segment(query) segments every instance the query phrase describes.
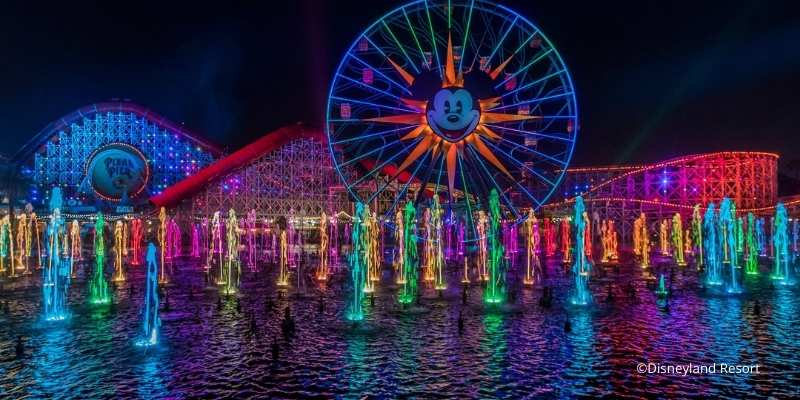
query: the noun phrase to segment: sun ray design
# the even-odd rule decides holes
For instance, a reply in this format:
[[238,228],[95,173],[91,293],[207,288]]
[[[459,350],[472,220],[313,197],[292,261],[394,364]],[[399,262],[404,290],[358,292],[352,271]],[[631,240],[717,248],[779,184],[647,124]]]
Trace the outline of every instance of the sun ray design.
[[[407,107],[418,112],[413,113],[383,116],[363,120],[371,122],[414,126],[414,128],[401,137],[401,141],[416,140],[423,137],[399,165],[391,179],[395,179],[425,154],[430,153],[432,163],[442,157],[447,173],[448,187],[451,198],[456,192],[455,185],[461,163],[459,160],[466,155],[465,146],[470,146],[476,151],[468,153],[484,158],[492,166],[504,175],[513,180],[514,178],[503,163],[485,142],[486,140],[497,142],[502,140],[502,135],[491,129],[486,125],[533,120],[541,117],[521,114],[510,114],[488,111],[502,104],[502,97],[489,97],[474,101],[479,110],[472,110],[473,101],[471,95],[464,87],[464,73],[456,63],[451,35],[448,34],[445,64],[441,68],[442,83],[441,88],[433,99],[423,100],[409,98],[400,98],[401,103]],[[385,57],[410,88],[415,83],[417,78],[388,56]],[[492,80],[497,80],[512,59],[512,54],[488,74]],[[460,104],[457,109],[455,104]]]

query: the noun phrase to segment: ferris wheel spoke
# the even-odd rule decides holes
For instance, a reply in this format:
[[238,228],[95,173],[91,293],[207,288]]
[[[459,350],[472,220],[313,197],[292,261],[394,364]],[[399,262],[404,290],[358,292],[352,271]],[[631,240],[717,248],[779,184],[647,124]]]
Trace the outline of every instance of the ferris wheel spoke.
[[515,16],[514,20],[511,23],[508,28],[501,37],[498,41],[497,43],[488,57],[488,62],[491,62],[495,54],[504,42],[506,38],[511,31],[514,27],[519,17],[520,16]]
[[557,71],[540,78],[536,80],[521,86],[513,90],[503,94],[499,97],[502,98],[514,94],[527,89],[536,84],[544,83],[550,79],[559,75],[565,72],[566,70],[562,69]]
[[418,113],[418,111],[408,108],[402,108],[385,105],[366,101],[359,100],[337,96],[331,96],[331,99],[337,100],[342,102],[346,102],[365,105],[380,108],[401,112],[405,112]]
[[478,163],[482,168],[485,173],[489,178],[495,188],[503,199],[506,204],[518,220],[520,218],[520,214],[507,197],[505,193],[506,189],[500,186],[494,178],[481,158],[472,147],[468,147],[473,154],[474,158],[478,161]]
[[541,97],[523,101],[516,103],[503,106],[495,107],[487,111],[495,111],[503,109],[507,109],[513,107],[517,107],[524,104],[530,104],[534,103],[538,104],[546,101],[574,95],[574,92],[565,92],[557,94],[543,97]]
[[[553,164],[557,166],[563,168],[568,164],[564,161],[556,158],[538,151],[531,147],[523,146],[519,144],[504,138],[499,139],[505,143],[507,143],[515,148],[525,152],[528,152],[545,159],[549,161]],[[496,145],[492,144],[493,148]]]
[[[411,59],[406,51],[405,46],[401,44],[396,36],[390,27],[386,24],[385,20],[382,20],[382,24],[388,32],[394,41],[398,49],[400,50],[417,74],[420,72],[413,61]],[[388,56],[379,49],[379,50],[388,60]]]
[[381,151],[399,142],[400,141],[393,141],[378,147],[360,155],[348,160],[340,165],[341,167],[345,167],[352,164],[373,154]]
[[514,133],[524,138],[529,136],[556,140],[571,143],[573,142],[573,139],[566,137],[561,137],[534,131],[528,131],[492,124],[486,124],[486,126],[497,129]]
[[[332,141],[331,144],[336,145],[347,143],[355,141],[361,141],[370,138],[385,135],[410,129],[413,126],[403,126],[403,127],[377,132],[365,135],[356,136],[346,139],[336,141]],[[352,120],[344,120],[347,121],[354,121]]]
[[382,94],[398,101],[402,101],[402,98],[387,91],[382,90],[375,87],[367,84],[359,80],[354,79],[342,74],[337,74],[337,76],[347,81],[377,93]]
[[443,76],[441,63],[438,52],[438,46],[435,33],[433,27],[432,19],[431,18],[427,0],[424,0],[426,16],[430,32],[431,44],[437,64],[437,71],[439,72],[440,78]]
[[[368,63],[362,60],[350,52],[348,56],[357,61],[366,67],[370,69],[382,77],[395,86],[399,88],[404,91],[407,95],[411,96],[412,94],[410,90],[406,86],[399,83],[393,80],[385,74],[378,69],[374,67]],[[366,36],[364,36],[367,40],[371,42]]]
[[504,80],[495,86],[495,89],[498,89],[504,85],[510,80],[514,78],[521,73],[527,71],[531,67],[543,59],[554,50],[551,48],[545,51],[523,67],[519,70],[511,74]]
[[401,10],[403,11],[404,18],[408,27],[408,28],[412,35],[414,41],[419,51],[420,55],[420,59],[426,62],[426,58],[424,52],[417,36],[414,28],[410,21],[407,13],[405,7]]
[[492,143],[489,143],[489,145],[496,149],[499,152],[507,158],[535,176],[544,181],[552,187],[557,185],[549,179],[545,177],[538,172],[534,170],[529,167],[523,162],[512,156]]
[[471,0],[465,29],[464,30],[464,38],[462,42],[461,56],[459,62],[459,66],[458,71],[463,71],[463,62],[465,53],[468,46],[468,42],[472,17],[473,10],[474,8],[474,4],[475,0]]

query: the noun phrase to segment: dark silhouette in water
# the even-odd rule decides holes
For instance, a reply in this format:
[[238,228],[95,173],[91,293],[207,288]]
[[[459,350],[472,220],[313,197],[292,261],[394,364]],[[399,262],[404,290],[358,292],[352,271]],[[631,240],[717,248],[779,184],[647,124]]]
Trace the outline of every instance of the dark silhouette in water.
[[374,293],[371,293],[370,296],[370,306],[373,307],[375,306],[375,298]]
[[291,312],[289,305],[285,309],[283,321],[281,323],[281,329],[284,337],[288,338],[292,338],[295,334],[295,323],[293,318]]
[[272,298],[269,296],[268,296],[265,301],[264,306],[265,306],[265,310],[270,311],[272,311],[274,308],[274,304]]
[[458,329],[459,335],[462,335],[463,334],[464,326],[464,321],[463,316],[461,311],[459,311],[459,314],[457,322],[458,324]]
[[569,320],[565,320],[564,326],[564,330],[566,333],[570,333],[572,328]]
[[10,306],[9,301],[4,301],[3,306],[3,311],[5,315],[9,315],[10,313]]
[[279,345],[277,339],[278,338],[273,337],[273,340],[271,346],[271,351],[272,359],[274,360],[278,360],[279,356]]
[[255,316],[255,312],[253,311],[250,315],[249,327],[249,331],[250,335],[255,336],[257,336],[257,328]]
[[466,305],[467,304],[468,294],[467,287],[468,286],[464,285],[462,291],[462,305]]
[[755,300],[755,303],[753,309],[753,314],[756,316],[760,316],[761,314],[761,306],[759,300]]
[[168,293],[165,289],[164,294],[164,311],[170,311],[170,305]]
[[321,313],[319,314],[324,313],[325,307],[324,297],[322,296],[320,296],[318,302],[318,312]]
[[16,342],[15,349],[16,358],[19,359],[23,358],[25,354],[25,346],[23,338],[21,335],[19,335]]
[[613,291],[612,290],[612,286],[610,282],[607,288],[607,293],[606,302],[610,303],[614,301]]
[[193,286],[191,286],[189,287],[188,298],[190,300],[194,300],[194,297]]
[[218,296],[217,303],[217,310],[221,310],[222,309],[222,305],[221,296]]
[[237,313],[241,313],[241,305],[240,298],[237,297],[236,300],[236,309]]
[[135,287],[131,284],[129,287],[129,296],[133,296],[135,293]]
[[552,288],[548,286],[546,286],[543,290],[542,296],[539,301],[539,305],[544,308],[550,308],[552,304]]

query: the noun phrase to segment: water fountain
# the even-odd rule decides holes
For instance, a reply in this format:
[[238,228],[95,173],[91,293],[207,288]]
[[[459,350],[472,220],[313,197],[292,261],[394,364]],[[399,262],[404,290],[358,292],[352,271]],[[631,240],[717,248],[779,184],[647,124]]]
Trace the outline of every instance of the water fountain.
[[725,197],[721,202],[719,215],[720,231],[723,232],[722,237],[724,245],[723,250],[727,255],[727,261],[729,264],[730,278],[727,289],[727,293],[741,293],[742,289],[738,281],[737,266],[737,254],[736,250],[737,234],[737,221],[735,213],[735,205],[729,198]]
[[64,220],[61,214],[63,200],[60,187],[55,187],[52,191],[50,201],[50,221],[47,228],[48,251],[47,264],[43,269],[42,286],[44,319],[50,321],[65,319],[68,315],[67,304],[70,281],[69,264],[66,254],[65,248],[67,237]]
[[[744,221],[742,217],[738,217],[736,220],[736,250],[738,254],[743,254],[744,250],[745,233],[744,228]],[[733,214],[735,215],[735,203],[733,206],[734,207]]]
[[[363,205],[360,216],[360,228],[359,237],[361,241],[360,247],[362,260],[362,265],[364,270],[365,278],[363,289],[365,293],[372,293],[375,289],[373,277],[373,271],[374,267],[373,263],[374,259],[372,255],[373,247],[372,241],[373,231],[372,216],[368,205]],[[353,239],[355,242],[356,223],[354,220]]]
[[478,215],[476,229],[478,244],[478,271],[479,279],[483,281],[488,281],[489,278],[487,265],[488,255],[488,219],[486,214],[483,210],[479,210]]
[[145,295],[142,307],[142,317],[143,315],[141,337],[134,343],[138,346],[152,346],[157,344],[159,327],[161,323],[159,315],[158,277],[157,248],[151,241],[147,246],[146,261],[146,265],[147,269],[145,281],[146,281]]
[[487,303],[500,303],[504,300],[506,288],[505,285],[505,268],[504,249],[501,242],[500,231],[500,213],[499,196],[495,188],[491,190],[489,198],[489,213],[490,215],[488,237],[489,242],[487,266],[488,266],[488,280],[484,295],[484,298]]
[[16,266],[16,270],[20,271],[24,274],[29,274],[28,264],[31,245],[31,236],[27,221],[27,215],[23,213],[18,216],[17,227],[16,247],[18,251]]
[[571,303],[577,305],[585,305],[591,303],[591,294],[588,287],[588,283],[592,267],[583,250],[584,246],[586,226],[586,221],[583,217],[585,214],[585,208],[582,196],[577,196],[575,200],[574,212],[575,240],[575,261],[572,267],[575,285],[573,297]]
[[131,221],[131,263],[134,265],[140,265],[141,263],[142,250],[141,245],[143,241],[144,233],[142,222],[142,220],[138,218]]
[[228,295],[234,294],[238,291],[241,277],[241,266],[239,258],[239,224],[234,209],[229,209],[228,216],[225,224],[226,230],[226,250],[222,286],[221,290],[223,294]]
[[13,260],[14,256],[11,226],[9,215],[4,215],[0,221],[0,274],[7,270],[5,262],[5,258],[10,255],[9,268],[13,276],[14,268],[14,264]]
[[757,242],[760,256],[767,256],[765,228],[765,222],[763,218],[758,218],[755,225]]
[[658,297],[662,298],[667,297],[668,293],[668,291],[665,284],[665,278],[663,274],[659,275],[658,287],[655,293]]
[[704,229],[704,241],[703,245],[704,249],[706,272],[706,283],[710,285],[722,285],[721,269],[722,259],[719,236],[719,225],[714,203],[709,203],[705,214],[703,223]]
[[640,265],[642,269],[646,269],[650,267],[650,242],[645,213],[641,212],[639,217],[634,222],[634,248],[639,250],[636,252],[640,257]]
[[122,219],[115,222],[114,235],[115,243],[114,250],[115,254],[114,265],[114,272],[112,280],[116,282],[121,282],[125,281],[124,265],[123,260],[123,247],[125,247],[125,241],[123,223]]
[[289,255],[288,231],[285,227],[281,227],[279,237],[279,272],[276,284],[280,287],[285,287],[289,285],[289,270],[288,272]]
[[320,241],[319,252],[320,260],[316,275],[317,280],[322,281],[326,281],[328,276],[329,239],[328,234],[328,217],[323,210],[320,217],[319,229]]
[[191,249],[190,256],[195,259],[199,259],[201,257],[200,230],[198,224],[195,223],[191,225]]
[[746,262],[745,273],[749,275],[758,275],[758,250],[756,246],[755,229],[755,220],[754,215],[750,212],[747,216],[747,232],[745,242],[746,240]]
[[773,251],[775,255],[773,271],[771,277],[779,283],[785,285],[789,285],[795,283],[791,275],[791,270],[789,248],[788,223],[788,213],[783,203],[777,203],[773,225],[773,234],[772,241]]
[[680,213],[676,213],[673,217],[672,224],[672,238],[673,256],[674,260],[678,266],[686,266],[687,264],[685,260],[683,240],[683,227]]
[[166,272],[165,264],[166,258],[166,252],[168,248],[167,241],[167,216],[165,207],[161,207],[159,213],[159,224],[157,233],[158,243],[160,250],[160,264],[161,268],[159,280],[159,284],[165,284],[169,282]]
[[431,227],[433,230],[432,241],[433,239],[432,263],[432,268],[434,276],[434,288],[437,290],[445,290],[447,286],[444,278],[444,265],[445,263],[442,246],[443,242],[442,229],[443,229],[442,222],[442,209],[437,196],[433,196],[431,211]]
[[350,259],[351,275],[353,287],[353,296],[347,318],[352,321],[358,321],[363,320],[364,316],[362,302],[365,290],[365,285],[368,280],[366,266],[364,262],[366,249],[363,247],[369,241],[364,239],[364,228],[368,223],[367,221],[368,213],[363,203],[357,202],[355,208],[355,214],[353,218],[353,226],[351,234],[351,249]]
[[554,257],[556,249],[555,239],[555,235],[552,223],[550,218],[544,218],[544,229],[545,251],[545,257]]
[[104,218],[102,213],[98,212],[95,222],[94,229],[95,270],[89,284],[90,291],[89,294],[89,302],[93,304],[108,304],[111,300],[108,285],[104,275],[105,253],[104,235],[105,223]]
[[[561,223],[561,243],[562,261],[564,264],[568,264],[572,262],[572,246],[570,232],[571,227],[571,223],[570,218],[562,218]],[[582,248],[578,248],[577,252],[578,251],[582,252]]]
[[659,234],[660,252],[662,256],[670,256],[669,234],[668,221],[664,219],[660,221]]
[[412,202],[408,201],[403,209],[402,234],[402,248],[403,252],[402,257],[401,275],[403,279],[402,286],[397,298],[400,303],[408,304],[413,302],[417,295],[417,255],[416,230],[416,211]]
[[695,263],[698,270],[702,268],[704,264],[704,257],[703,248],[704,244],[703,235],[703,223],[699,204],[696,204],[693,208],[691,230],[692,228],[692,240],[696,246],[695,257]]
[[538,270],[540,267],[539,255],[538,257],[540,243],[539,228],[539,223],[532,208],[528,212],[528,217],[526,221],[526,261],[526,271],[523,283],[529,286],[533,285],[538,279]]

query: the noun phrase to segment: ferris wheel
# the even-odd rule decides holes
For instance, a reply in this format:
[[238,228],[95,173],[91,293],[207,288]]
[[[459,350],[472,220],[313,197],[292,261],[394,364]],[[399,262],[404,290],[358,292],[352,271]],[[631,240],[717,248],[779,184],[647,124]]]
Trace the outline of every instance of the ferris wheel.
[[505,7],[484,0],[422,1],[409,3],[388,13],[368,27],[352,44],[341,60],[331,84],[326,111],[326,131],[334,164],[350,194],[358,201],[368,203],[388,194],[388,204],[382,211],[387,218],[413,194],[418,202],[436,193],[449,204],[468,210],[484,209],[492,189],[498,192],[506,218],[521,221],[526,215],[521,208],[540,208],[558,187],[571,159],[578,130],[578,107],[571,77],[559,53],[543,32],[524,17]]

